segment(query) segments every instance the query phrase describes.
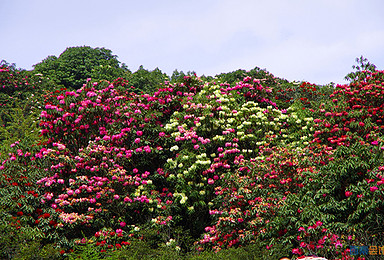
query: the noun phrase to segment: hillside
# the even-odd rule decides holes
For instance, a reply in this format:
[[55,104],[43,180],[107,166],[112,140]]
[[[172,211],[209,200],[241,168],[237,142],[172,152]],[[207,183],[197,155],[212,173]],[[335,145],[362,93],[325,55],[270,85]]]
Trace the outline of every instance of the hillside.
[[[321,86],[306,82],[289,82],[257,67],[253,70],[198,77],[192,73],[175,73],[174,79],[165,75],[162,81],[136,81],[134,88],[127,75],[109,81],[85,79],[81,88],[59,84],[59,75],[54,79],[36,71],[24,71],[4,62],[0,68],[1,127],[0,206],[1,221],[0,256],[5,259],[33,255],[39,257],[100,259],[108,256],[123,259],[131,257],[212,258],[222,253],[266,259],[317,254],[332,259],[355,259],[366,252],[356,252],[356,246],[368,246],[380,256],[383,236],[383,199],[384,167],[383,122],[384,72],[361,58],[354,72],[346,76],[350,84]],[[153,82],[149,86],[139,82]],[[163,74],[157,70],[156,77]]]

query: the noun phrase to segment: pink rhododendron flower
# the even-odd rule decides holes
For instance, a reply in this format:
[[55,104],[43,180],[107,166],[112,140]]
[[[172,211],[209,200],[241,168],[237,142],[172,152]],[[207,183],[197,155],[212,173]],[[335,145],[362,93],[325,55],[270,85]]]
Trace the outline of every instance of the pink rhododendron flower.
[[150,153],[151,152],[151,148],[148,146],[146,146],[145,145],[144,150],[146,153]]
[[292,248],[292,253],[294,254],[298,254],[299,255],[303,254],[303,251],[302,250],[298,248],[294,248],[293,250]]
[[378,190],[378,187],[376,186],[372,186],[371,188],[370,186],[370,191],[373,192],[376,190]]

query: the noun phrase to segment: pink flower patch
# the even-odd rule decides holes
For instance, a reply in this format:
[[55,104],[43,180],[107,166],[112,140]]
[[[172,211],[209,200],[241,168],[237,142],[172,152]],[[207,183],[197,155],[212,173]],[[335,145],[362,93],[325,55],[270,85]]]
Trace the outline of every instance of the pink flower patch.
[[373,192],[379,189],[378,188],[377,186],[372,186],[371,188],[370,186],[370,191]]

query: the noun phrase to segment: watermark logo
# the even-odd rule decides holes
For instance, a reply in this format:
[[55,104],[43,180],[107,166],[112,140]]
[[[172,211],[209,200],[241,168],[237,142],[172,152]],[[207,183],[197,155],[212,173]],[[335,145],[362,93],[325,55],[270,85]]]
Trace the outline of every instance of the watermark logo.
[[384,246],[350,246],[350,254],[358,256],[359,255],[384,255]]

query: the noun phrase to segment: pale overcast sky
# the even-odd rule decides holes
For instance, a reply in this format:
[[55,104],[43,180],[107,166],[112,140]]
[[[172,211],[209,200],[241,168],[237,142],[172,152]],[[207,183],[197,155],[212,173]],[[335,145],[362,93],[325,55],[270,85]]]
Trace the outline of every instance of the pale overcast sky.
[[384,0],[204,0],[125,0],[0,0],[0,58],[21,68],[30,69],[49,55],[59,56],[67,47],[80,46],[103,47],[111,50],[132,71],[136,71],[141,64],[147,69],[151,70],[157,67],[170,76],[174,70],[194,71],[199,75],[214,75],[239,69],[249,70],[255,67],[265,68],[276,76],[290,80],[307,81],[318,84],[345,83],[344,76],[351,71],[357,57],[365,56],[380,69],[384,69]]

